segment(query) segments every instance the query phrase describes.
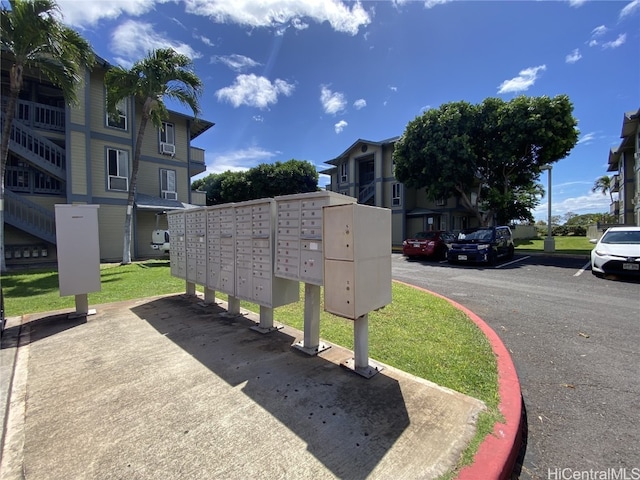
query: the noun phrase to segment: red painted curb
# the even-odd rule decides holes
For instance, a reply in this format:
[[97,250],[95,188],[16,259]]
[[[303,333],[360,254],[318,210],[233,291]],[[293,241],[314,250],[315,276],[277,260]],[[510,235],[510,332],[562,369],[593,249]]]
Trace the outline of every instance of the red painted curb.
[[496,356],[500,402],[498,407],[504,418],[505,423],[496,423],[492,434],[487,436],[480,445],[472,464],[462,469],[458,475],[456,480],[504,480],[510,478],[520,449],[522,431],[521,426],[522,405],[521,388],[514,364],[506,347],[492,328],[477,315],[465,307],[450,299],[429,290],[402,282],[397,282],[423,291],[446,300],[456,308],[464,312],[482,331],[489,341]]

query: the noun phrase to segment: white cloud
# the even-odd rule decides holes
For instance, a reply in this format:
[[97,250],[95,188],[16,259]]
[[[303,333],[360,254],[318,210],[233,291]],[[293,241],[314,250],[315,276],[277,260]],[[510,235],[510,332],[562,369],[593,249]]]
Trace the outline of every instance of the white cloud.
[[335,131],[337,134],[341,133],[346,126],[348,126],[348,124],[345,120],[341,120],[335,124],[334,127]]
[[364,99],[359,99],[355,101],[353,105],[356,110],[359,110],[367,106],[366,100]]
[[63,15],[64,23],[77,27],[83,27],[97,24],[99,20],[104,18],[109,19],[115,19],[122,15],[139,16],[153,10],[155,3],[165,3],[166,0],[159,1],[155,0],[122,0],[98,1],[58,0],[57,2]]
[[262,123],[264,122],[264,117],[261,115],[254,115],[252,118],[253,120],[257,122]]
[[637,11],[640,10],[640,0],[634,0],[629,3],[620,11],[619,18],[621,19],[623,18],[631,15]]
[[600,25],[592,30],[592,36],[595,37],[604,35],[608,30],[606,26],[604,25]]
[[280,152],[271,152],[258,147],[247,148],[219,153],[214,153],[209,156],[214,158],[213,162],[207,167],[207,171],[201,176],[206,176],[212,173],[222,173],[229,170],[234,171],[245,171],[261,163],[267,163]]
[[359,29],[371,23],[371,18],[360,2],[353,3],[350,7],[337,0],[263,0],[259,2],[252,0],[185,0],[185,8],[188,13],[209,17],[214,23],[234,23],[249,27],[265,27],[280,30],[289,26],[298,29],[307,28],[307,19],[319,23],[328,22],[334,30],[354,35],[358,33]]
[[499,86],[498,93],[507,93],[525,91],[531,87],[539,77],[539,73],[546,70],[546,65],[541,65],[536,67],[531,67],[520,71],[518,76],[508,80],[506,80]]
[[346,107],[347,102],[343,93],[337,92],[332,92],[329,88],[325,86],[321,86],[321,93],[320,100],[323,107],[325,113],[334,115],[343,111]]
[[425,0],[424,5],[425,3],[425,8],[429,9],[434,7],[438,5],[444,4],[449,2],[453,0]]
[[626,34],[620,34],[615,40],[603,43],[602,46],[603,49],[613,48],[617,48],[624,44],[626,41]]
[[588,46],[591,47],[597,46],[600,43],[597,40],[593,39],[588,42]]
[[576,7],[576,8],[581,6],[587,1],[585,0],[569,0],[570,6],[572,7]]
[[390,84],[389,88],[391,91],[396,92],[397,92],[398,88],[395,86],[391,86]]
[[[595,192],[590,192],[586,194],[555,201],[556,193],[554,189],[551,194],[554,195],[551,206],[552,215],[558,215],[562,216],[568,212],[573,212],[578,214],[591,213],[608,213],[610,206],[610,196]],[[546,201],[540,204],[533,210],[534,218],[547,220],[548,204]]]
[[198,38],[206,45],[212,47],[215,46],[214,44],[209,38],[202,35],[198,36],[195,37]]
[[131,20],[127,20],[116,28],[111,35],[111,49],[115,56],[121,61],[123,66],[127,67],[135,61],[145,57],[149,51],[155,50],[161,48],[170,48],[193,59],[200,58],[201,55],[190,46],[184,43],[172,41],[166,33],[155,33],[153,24]]
[[571,64],[575,63],[580,60],[583,57],[580,53],[579,49],[574,49],[571,53],[566,56],[565,59],[566,63],[570,63]]
[[585,134],[578,140],[577,144],[589,144],[596,138],[596,134],[595,132],[592,132]]
[[269,105],[277,103],[279,95],[289,96],[293,93],[295,86],[277,78],[273,83],[265,77],[260,77],[253,74],[243,74],[237,76],[233,85],[218,90],[215,94],[219,101],[227,101],[235,107],[245,105],[262,109],[267,108]]
[[248,57],[242,55],[236,54],[229,55],[217,55],[212,57],[212,62],[217,63],[222,63],[224,64],[233,70],[239,72],[247,70],[255,67],[261,65],[260,63]]

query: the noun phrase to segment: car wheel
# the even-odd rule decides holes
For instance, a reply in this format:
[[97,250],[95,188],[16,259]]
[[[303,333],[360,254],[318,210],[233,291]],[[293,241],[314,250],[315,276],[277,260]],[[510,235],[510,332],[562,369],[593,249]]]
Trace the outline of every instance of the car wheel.
[[602,278],[604,277],[603,273],[595,271],[592,268],[591,273],[598,278]]
[[510,246],[508,252],[507,259],[512,260],[514,257],[514,246]]
[[488,256],[488,264],[492,266],[496,265],[497,261],[497,252],[491,252]]

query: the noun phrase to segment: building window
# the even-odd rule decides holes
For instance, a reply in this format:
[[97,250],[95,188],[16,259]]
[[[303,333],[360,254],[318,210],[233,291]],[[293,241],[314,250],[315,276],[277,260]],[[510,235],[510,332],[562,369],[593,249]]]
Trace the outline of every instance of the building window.
[[107,169],[108,181],[107,190],[128,191],[128,175],[129,171],[128,152],[123,150],[108,148],[107,151]]
[[160,152],[162,154],[171,155],[175,155],[175,132],[174,125],[170,123],[163,122],[161,128],[159,132]]
[[177,200],[176,183],[176,172],[173,170],[164,169],[160,169],[160,179],[161,197],[165,199],[172,200]]
[[348,180],[348,164],[345,162],[340,165],[340,183],[346,183]]
[[106,122],[109,127],[127,130],[127,105],[126,98],[120,102],[116,105],[117,113],[118,114],[110,115],[107,111],[106,116]]
[[401,193],[402,193],[401,184],[399,183],[394,183],[392,186],[392,206],[400,206],[402,202]]
[[436,206],[445,206],[446,204],[446,199],[442,198],[440,198],[436,200]]

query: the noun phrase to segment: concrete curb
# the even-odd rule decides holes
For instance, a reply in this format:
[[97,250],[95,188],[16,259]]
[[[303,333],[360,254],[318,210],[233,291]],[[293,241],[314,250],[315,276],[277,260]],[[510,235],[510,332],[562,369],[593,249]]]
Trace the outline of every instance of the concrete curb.
[[476,480],[480,478],[487,480],[504,480],[510,478],[521,446],[522,434],[521,422],[522,416],[522,401],[520,385],[516,370],[508,350],[494,330],[483,320],[477,315],[465,307],[450,299],[441,295],[423,288],[401,282],[396,282],[421,290],[448,301],[451,305],[467,314],[472,321],[478,326],[488,339],[496,357],[500,400],[499,409],[505,420],[505,423],[496,423],[492,434],[487,436],[480,445],[472,464],[462,469],[458,475],[456,480]]

